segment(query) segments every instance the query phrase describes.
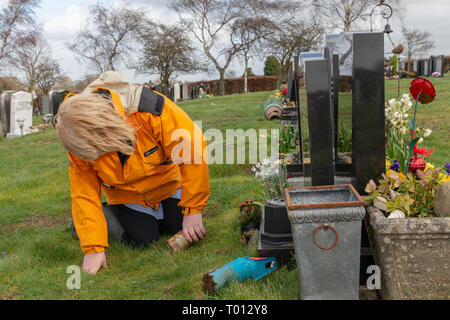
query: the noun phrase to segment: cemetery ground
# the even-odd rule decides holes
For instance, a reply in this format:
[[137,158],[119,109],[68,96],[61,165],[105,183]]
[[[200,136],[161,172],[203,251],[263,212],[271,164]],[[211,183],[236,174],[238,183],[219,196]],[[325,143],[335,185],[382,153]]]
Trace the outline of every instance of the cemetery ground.
[[[58,143],[54,128],[42,132],[13,140],[0,139],[0,299],[218,299],[298,299],[300,295],[298,275],[295,264],[284,266],[259,281],[242,283],[234,282],[214,295],[208,295],[202,291],[202,278],[204,274],[231,261],[237,257],[257,256],[256,243],[248,249],[240,242],[241,232],[238,220],[240,202],[247,199],[264,200],[259,182],[252,176],[251,165],[210,165],[210,180],[211,194],[209,202],[204,211],[204,221],[207,237],[187,250],[174,254],[169,252],[165,241],[169,236],[162,237],[160,241],[145,249],[132,249],[112,240],[106,254],[109,267],[92,276],[82,272],[81,290],[68,290],[65,283],[70,275],[66,271],[71,264],[81,266],[83,256],[77,240],[70,233],[71,210],[70,189],[67,170],[68,164],[66,153]],[[193,119],[203,121],[203,130],[210,128],[225,129],[278,128],[280,121],[265,121],[262,105],[270,93],[264,92],[189,101],[178,103]],[[428,139],[427,148],[436,147],[430,162],[440,167],[450,160],[449,122],[450,118],[450,77],[429,80],[436,86],[437,96],[432,105],[418,105],[418,126],[432,129],[433,133]],[[351,121],[351,93],[340,93],[340,113],[348,126]],[[397,81],[387,80],[386,85],[386,100],[397,96]],[[401,81],[401,93],[409,92],[410,78]],[[306,94],[302,88],[302,106],[306,106]]]

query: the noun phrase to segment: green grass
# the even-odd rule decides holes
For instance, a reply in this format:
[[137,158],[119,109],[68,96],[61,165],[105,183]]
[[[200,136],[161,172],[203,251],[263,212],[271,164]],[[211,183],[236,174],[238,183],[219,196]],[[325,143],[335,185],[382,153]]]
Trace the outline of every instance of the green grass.
[[[241,256],[254,256],[258,253],[255,247],[247,249],[240,242],[240,228],[238,222],[238,205],[242,200],[251,199],[263,201],[259,184],[249,173],[249,165],[210,165],[211,196],[205,211],[206,238],[186,251],[175,254],[170,254],[165,244],[166,236],[148,249],[131,249],[116,242],[111,242],[107,254],[108,267],[95,276],[82,275],[81,290],[68,290],[65,283],[70,275],[65,272],[69,265],[81,265],[83,256],[78,243],[70,234],[69,224],[71,213],[70,187],[67,170],[68,165],[67,156],[57,140],[54,128],[49,130],[10,141],[0,138],[0,252],[6,252],[6,256],[0,258],[0,298],[25,299],[299,299],[299,282],[296,267],[284,267],[256,282],[232,283],[217,294],[210,296],[201,290],[202,275]],[[203,120],[203,129],[217,128],[224,132],[226,129],[277,128],[280,121],[267,122],[262,113],[262,104],[268,96],[266,92],[182,102],[180,106],[195,120]],[[434,104],[419,107],[418,124],[434,131],[428,143],[436,148],[433,160],[438,166],[449,160],[449,139],[448,135],[450,78],[433,80],[439,93]],[[351,117],[350,107],[347,102],[351,101],[351,94],[341,94],[341,104],[340,115],[348,122]],[[396,81],[387,81],[386,98],[396,95]],[[407,91],[409,82],[402,80],[402,92]],[[302,90],[302,101],[305,106],[305,95]]]

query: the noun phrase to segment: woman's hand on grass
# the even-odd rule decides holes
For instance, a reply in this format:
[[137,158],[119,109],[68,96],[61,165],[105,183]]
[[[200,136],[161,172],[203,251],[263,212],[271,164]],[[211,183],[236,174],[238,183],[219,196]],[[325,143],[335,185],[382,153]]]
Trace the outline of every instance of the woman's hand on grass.
[[106,268],[107,266],[106,261],[106,257],[104,252],[99,252],[101,253],[94,253],[87,255],[84,256],[82,270],[89,273],[90,274],[96,274],[99,270],[99,269],[103,267]]
[[202,221],[202,215],[201,213],[199,214],[189,215],[185,215],[183,219],[183,233],[187,241],[191,243],[194,241],[197,242],[205,237],[206,233]]

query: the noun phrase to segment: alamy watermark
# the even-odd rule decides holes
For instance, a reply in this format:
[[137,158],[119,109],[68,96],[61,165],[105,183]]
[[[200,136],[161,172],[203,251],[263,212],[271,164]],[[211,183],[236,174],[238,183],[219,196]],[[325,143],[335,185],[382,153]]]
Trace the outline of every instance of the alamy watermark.
[[81,288],[81,271],[80,267],[75,265],[72,265],[68,267],[67,266],[66,273],[71,274],[68,278],[66,282],[66,285],[67,289],[72,290],[80,290]]
[[176,143],[172,150],[172,161],[177,164],[201,164],[205,162],[209,164],[255,164],[260,160],[273,157],[279,154],[280,133],[279,129],[257,129],[251,128],[246,130],[242,129],[226,129],[225,134],[218,129],[207,129],[203,134],[202,127],[202,121],[195,121],[194,132],[193,138],[191,132],[186,129],[177,129],[172,132],[171,141]]
[[375,265],[372,265],[367,268],[366,273],[372,275],[367,279],[366,284],[368,289],[371,290],[380,290],[381,288],[381,270],[379,266]]

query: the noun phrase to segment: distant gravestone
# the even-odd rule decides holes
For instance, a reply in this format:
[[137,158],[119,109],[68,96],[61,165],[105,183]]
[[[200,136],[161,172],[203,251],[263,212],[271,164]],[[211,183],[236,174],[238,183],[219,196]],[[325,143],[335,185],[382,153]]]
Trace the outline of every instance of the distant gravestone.
[[176,102],[181,99],[181,88],[179,83],[175,83],[174,86],[174,100],[172,101]]
[[52,111],[53,115],[56,115],[58,113],[59,109],[60,106],[66,96],[69,92],[70,91],[64,90],[58,90],[60,91],[55,91],[52,96]]
[[430,67],[430,61],[428,59],[424,59],[423,62],[424,63],[423,66],[423,75],[425,76],[429,76],[430,74],[430,70],[429,65]]
[[174,97],[175,99],[174,94],[174,88],[172,85],[169,89],[169,99],[175,102]]
[[6,91],[1,94],[0,99],[0,124],[1,122],[0,134],[3,136],[7,136],[5,135],[9,132],[10,124],[10,97],[13,92],[14,94],[14,91]]
[[31,94],[26,92],[19,92],[11,94],[10,99],[10,124],[9,133],[7,133],[7,138],[16,138],[31,133],[31,127],[33,123],[33,104]]
[[416,73],[418,72],[418,60],[416,59],[415,61],[414,59],[412,71]]
[[189,92],[188,88],[189,84],[188,82],[184,82],[184,83],[182,87],[182,97],[184,100],[188,100],[189,98]]
[[439,72],[442,77],[444,74],[444,68],[445,60],[443,55],[440,55],[435,57],[435,72]]
[[419,59],[417,63],[417,75],[419,76],[423,76],[424,74],[424,61],[423,59]]
[[44,95],[40,97],[39,106],[40,104],[40,110],[42,115],[51,114],[52,112],[49,96]]

